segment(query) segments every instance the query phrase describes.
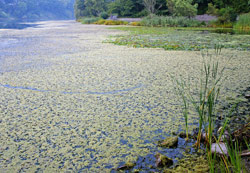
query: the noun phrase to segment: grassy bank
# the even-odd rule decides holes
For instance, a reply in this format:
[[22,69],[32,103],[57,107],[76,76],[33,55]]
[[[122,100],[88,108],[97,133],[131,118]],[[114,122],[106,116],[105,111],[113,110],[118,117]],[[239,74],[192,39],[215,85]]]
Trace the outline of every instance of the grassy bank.
[[227,48],[241,50],[250,50],[250,35],[237,35],[223,34],[213,33],[217,29],[211,28],[198,28],[176,27],[171,28],[159,27],[116,27],[110,29],[116,29],[124,31],[128,31],[129,33],[125,35],[120,35],[112,38],[107,42],[113,43],[117,45],[125,45],[138,48],[162,48],[166,50],[187,50],[196,51],[204,49],[209,49],[214,48],[214,44],[220,44],[223,48]]

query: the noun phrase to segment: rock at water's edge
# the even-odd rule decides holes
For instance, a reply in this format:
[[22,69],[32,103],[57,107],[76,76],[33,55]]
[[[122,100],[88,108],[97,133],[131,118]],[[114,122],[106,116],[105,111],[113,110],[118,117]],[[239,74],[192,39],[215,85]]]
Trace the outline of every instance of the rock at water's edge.
[[172,148],[176,148],[178,144],[178,137],[169,137],[163,140],[164,141],[159,141],[159,142],[158,146],[163,147]]
[[156,159],[156,167],[171,167],[169,166],[173,165],[173,160],[164,155],[163,155],[159,153],[158,153],[155,155]]
[[218,143],[214,143],[211,145],[211,149],[212,153],[216,153],[215,152],[218,154],[223,155],[228,155],[228,151],[226,146],[225,143],[221,143],[217,144]]

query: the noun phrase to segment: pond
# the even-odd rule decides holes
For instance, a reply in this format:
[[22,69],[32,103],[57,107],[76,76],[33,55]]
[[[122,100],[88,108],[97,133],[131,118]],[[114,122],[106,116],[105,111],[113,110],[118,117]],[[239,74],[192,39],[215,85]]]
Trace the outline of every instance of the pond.
[[30,27],[35,27],[38,25],[36,24],[27,23],[23,21],[13,20],[0,20],[0,29],[24,29]]
[[[187,75],[192,76],[191,82],[195,83],[200,73],[200,67],[202,60],[199,52],[185,51],[166,51],[158,49],[138,49],[102,43],[111,35],[121,34],[121,32],[107,29],[107,26],[87,25],[82,25],[73,21],[48,21],[39,23],[41,27],[29,28],[22,30],[0,30],[0,41],[12,40],[10,44],[0,47],[0,134],[0,172],[64,172],[68,171],[77,172],[108,172],[128,161],[139,162],[138,167],[147,164],[154,164],[154,153],[159,152],[164,153],[176,162],[177,158],[181,158],[186,148],[190,147],[191,143],[185,143],[184,139],[179,139],[179,147],[175,149],[166,149],[157,147],[157,141],[185,130],[185,122],[180,109],[180,103],[175,93],[171,75]],[[233,54],[239,55],[233,57],[229,65],[232,70],[226,69],[229,78],[221,90],[223,97],[234,96],[230,93],[240,92],[249,86],[249,52],[225,50],[224,55]],[[197,114],[191,113],[189,121],[191,131],[197,124]],[[228,62],[226,56],[222,56],[222,65]],[[191,148],[189,153],[193,153]]]

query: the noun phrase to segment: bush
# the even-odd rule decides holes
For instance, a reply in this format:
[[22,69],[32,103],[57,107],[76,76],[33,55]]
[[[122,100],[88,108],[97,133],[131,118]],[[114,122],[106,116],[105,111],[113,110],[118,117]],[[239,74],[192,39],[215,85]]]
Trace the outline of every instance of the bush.
[[103,19],[100,19],[102,20],[98,20],[97,22],[94,22],[94,24],[104,25],[103,24],[107,21]]
[[179,17],[161,16],[152,15],[150,16],[143,18],[141,22],[140,22],[142,26],[157,26],[168,27],[166,26],[173,27],[198,27],[202,25],[202,22],[198,21],[194,19],[192,19],[185,17]]
[[100,18],[98,17],[91,17],[87,18],[82,18],[77,20],[79,21],[83,24],[92,24],[100,20]]
[[212,3],[208,3],[208,9],[206,13],[210,15],[212,15],[217,16],[219,12],[219,11]]
[[232,22],[228,22],[222,23],[218,20],[213,20],[209,22],[207,26],[217,28],[233,28],[233,23]]
[[102,12],[100,15],[101,18],[106,19],[109,17],[108,13],[106,12]]
[[244,14],[240,15],[238,20],[234,27],[235,32],[241,34],[250,34],[250,13],[246,13],[248,14]]
[[139,22],[131,22],[130,25],[135,26],[141,26],[141,23]]
[[129,23],[125,21],[108,20],[105,20],[107,21],[103,24],[106,25],[126,25]]
[[218,21],[223,24],[223,23],[227,23],[236,21],[237,15],[233,8],[229,7],[225,8],[223,8],[219,10],[219,16]]
[[185,16],[192,17],[196,15],[197,14],[197,10],[198,4],[193,4],[193,0],[167,0],[166,2],[168,7],[168,11],[173,15],[178,16]]
[[125,21],[111,20],[106,20],[102,19],[100,20],[99,20],[95,22],[94,23],[94,24],[105,25],[126,25],[129,23]]

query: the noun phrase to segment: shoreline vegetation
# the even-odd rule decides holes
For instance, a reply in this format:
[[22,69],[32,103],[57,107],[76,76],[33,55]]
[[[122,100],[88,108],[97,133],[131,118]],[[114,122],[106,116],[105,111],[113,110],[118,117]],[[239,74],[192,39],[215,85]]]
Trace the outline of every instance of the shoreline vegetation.
[[[157,170],[163,172],[181,172],[185,171],[212,172],[248,172],[250,168],[248,162],[250,150],[250,132],[249,115],[236,113],[237,109],[240,104],[244,105],[246,110],[248,110],[249,104],[249,97],[247,96],[248,88],[244,94],[246,101],[238,100],[227,108],[223,110],[226,114],[223,118],[218,114],[219,110],[217,104],[219,104],[220,86],[224,79],[223,72],[227,67],[220,67],[219,58],[223,49],[227,49],[245,51],[249,51],[250,49],[249,23],[245,22],[249,19],[249,13],[239,17],[237,24],[229,28],[225,27],[221,28],[215,27],[211,24],[199,22],[192,19],[185,21],[185,18],[179,18],[155,16],[150,16],[145,18],[140,21],[132,22],[91,18],[78,21],[84,24],[115,25],[129,25],[134,27],[121,26],[108,28],[124,31],[129,31],[129,34],[114,36],[104,42],[119,45],[130,46],[136,48],[161,48],[168,50],[202,51],[203,64],[201,68],[200,84],[198,93],[194,93],[185,80],[178,79],[174,76],[172,77],[177,89],[176,93],[184,103],[182,109],[186,127],[185,132],[168,137],[164,140],[158,141],[158,146],[166,148],[177,148],[179,138],[183,138],[187,143],[191,142],[193,146],[186,148],[196,151],[192,153],[198,158],[194,157],[187,152],[185,156],[176,163],[175,163],[163,153],[157,153],[150,157],[155,159],[155,165],[143,165],[140,161],[134,162],[129,161],[116,168],[111,171],[128,171],[139,172],[146,169]],[[192,106],[199,116],[198,130],[193,131],[189,131],[188,124],[189,124],[188,115]],[[246,121],[235,123],[231,119],[237,119],[239,116],[243,117]],[[215,49],[214,54],[210,51],[205,51],[210,49]],[[226,55],[230,57],[233,55]]]
[[[224,109],[223,117],[221,116],[219,99],[220,91],[220,86],[227,77],[223,76],[224,71],[227,67],[221,67],[220,63],[222,47],[217,45],[216,44],[214,54],[210,51],[202,51],[202,57],[203,61],[201,66],[200,85],[195,89],[183,79],[172,76],[173,82],[176,86],[176,93],[183,102],[181,109],[185,120],[186,130],[178,134],[172,134],[172,136],[160,141],[157,141],[159,147],[168,148],[177,148],[180,138],[185,139],[187,150],[183,157],[174,164],[173,160],[169,158],[163,153],[157,153],[154,155],[155,159],[155,165],[148,165],[154,171],[158,171],[166,173],[194,171],[195,172],[249,172],[250,168],[248,159],[250,155],[250,119],[249,115],[244,114],[239,114],[237,111],[239,105],[244,104],[247,111],[249,107],[249,88],[235,102]],[[189,131],[189,125],[188,115],[190,111],[196,111],[199,116],[199,127],[193,131]],[[141,166],[142,169],[134,168],[139,163],[129,161],[112,171],[120,171],[129,170],[135,172],[143,171],[145,167]],[[240,117],[247,120],[239,123],[233,121]],[[191,155],[189,154],[190,150],[195,150]],[[227,58],[229,63],[230,61],[231,54]],[[192,145],[190,148],[190,141]]]

